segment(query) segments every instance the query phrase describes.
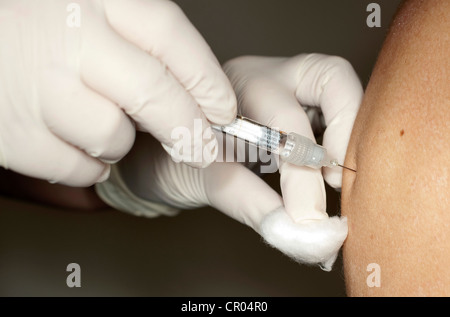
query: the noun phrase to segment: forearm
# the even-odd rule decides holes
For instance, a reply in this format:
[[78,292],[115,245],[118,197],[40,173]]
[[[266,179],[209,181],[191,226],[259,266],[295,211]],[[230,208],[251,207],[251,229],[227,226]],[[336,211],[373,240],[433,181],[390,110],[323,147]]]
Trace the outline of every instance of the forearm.
[[[450,258],[449,208],[448,161],[450,157],[449,135],[450,101],[449,90],[449,66],[450,2],[445,0],[427,1],[412,0],[405,3],[395,18],[372,75],[352,133],[345,165],[356,168],[358,173],[344,172],[342,199],[342,213],[349,218],[349,235],[344,247],[344,260],[345,276],[349,295],[450,295],[450,270],[445,264]],[[377,263],[381,269],[381,287],[369,287],[366,282],[368,275],[367,266],[371,263]]]
[[56,207],[73,209],[78,210],[91,210],[102,209],[107,207],[96,194],[93,187],[83,188],[78,188],[55,184],[51,184],[46,181],[28,177],[0,168],[0,194],[11,197],[36,203],[48,205]]

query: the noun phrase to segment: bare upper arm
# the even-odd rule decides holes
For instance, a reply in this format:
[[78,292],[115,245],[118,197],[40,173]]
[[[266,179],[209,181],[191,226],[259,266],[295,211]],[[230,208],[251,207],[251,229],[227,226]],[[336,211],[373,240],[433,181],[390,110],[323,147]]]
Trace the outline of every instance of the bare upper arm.
[[[357,169],[358,173],[344,172],[342,199],[342,213],[349,217],[349,235],[344,247],[344,268],[348,295],[446,295],[450,295],[450,212],[449,208],[450,128],[450,83],[449,79],[450,59],[450,0],[411,0],[403,5],[394,20],[383,47],[366,91],[362,106],[355,123],[346,159],[346,165]],[[368,275],[367,266],[371,263],[377,263],[381,270],[381,287],[369,287],[366,282]]]

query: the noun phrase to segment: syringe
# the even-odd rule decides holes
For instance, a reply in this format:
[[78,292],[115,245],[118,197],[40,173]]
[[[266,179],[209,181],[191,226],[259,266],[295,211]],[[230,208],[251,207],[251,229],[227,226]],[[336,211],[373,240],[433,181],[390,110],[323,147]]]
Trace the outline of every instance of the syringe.
[[285,161],[298,166],[307,166],[312,168],[331,167],[341,167],[356,172],[356,170],[349,168],[338,163],[337,159],[329,157],[327,151],[324,147],[317,144],[308,138],[293,132],[289,133],[273,129],[245,117],[237,116],[235,120],[230,124],[224,126],[212,125],[212,128],[243,140],[257,147],[278,155]]

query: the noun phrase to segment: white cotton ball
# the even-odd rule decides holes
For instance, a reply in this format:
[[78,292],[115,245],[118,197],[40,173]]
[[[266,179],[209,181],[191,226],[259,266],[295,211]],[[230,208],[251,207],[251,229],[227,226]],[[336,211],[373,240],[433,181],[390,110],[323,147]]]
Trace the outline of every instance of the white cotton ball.
[[324,271],[330,271],[335,261],[339,251],[348,234],[347,219],[344,217],[340,218],[336,216],[330,218],[319,220],[307,220],[297,223],[292,220],[286,212],[284,208],[280,208],[273,211],[264,217],[261,223],[261,234],[268,244],[281,251],[298,262],[306,264],[318,264]]

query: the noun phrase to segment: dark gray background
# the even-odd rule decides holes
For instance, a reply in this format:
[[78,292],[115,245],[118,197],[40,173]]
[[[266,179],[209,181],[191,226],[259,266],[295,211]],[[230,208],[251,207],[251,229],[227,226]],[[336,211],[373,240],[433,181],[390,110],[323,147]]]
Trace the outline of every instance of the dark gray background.
[[[306,267],[293,262],[278,251],[266,246],[252,230],[210,208],[187,211],[174,218],[142,219],[111,210],[97,213],[81,213],[27,203],[0,197],[0,296],[346,296],[340,256],[332,272],[326,273],[315,267]],[[316,52],[343,56],[352,63],[362,82],[366,85],[391,19],[399,2],[391,0],[375,1],[381,6],[382,28],[370,28],[366,26],[367,4],[374,1],[348,0],[331,1],[315,0],[306,1],[294,0],[186,0],[177,2],[208,42],[221,63],[231,58],[242,55],[292,56],[303,52]],[[72,262],[80,263],[82,287],[71,289],[66,286],[66,266]],[[328,211],[333,214],[339,211],[339,195],[328,188]],[[277,189],[278,174],[268,176],[268,182]]]

